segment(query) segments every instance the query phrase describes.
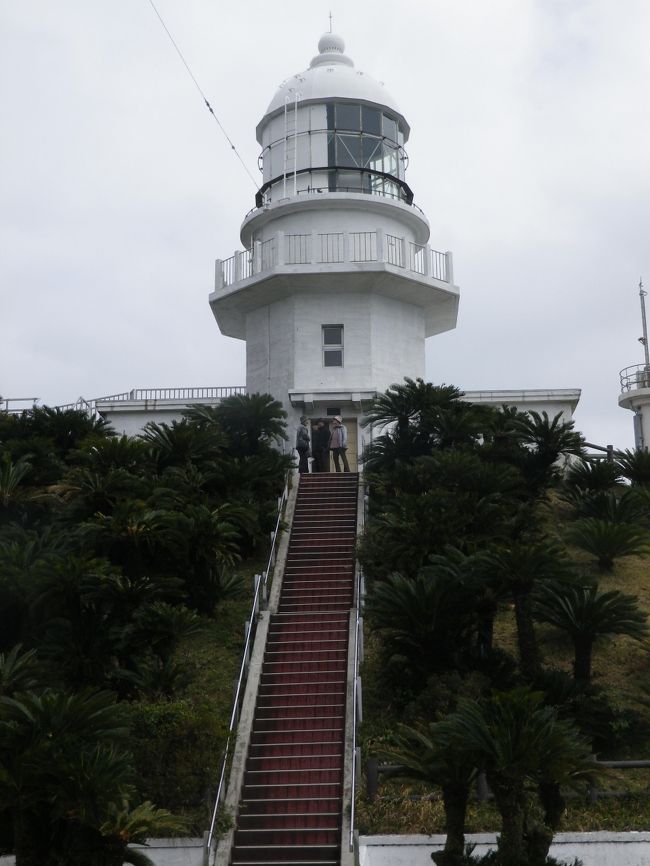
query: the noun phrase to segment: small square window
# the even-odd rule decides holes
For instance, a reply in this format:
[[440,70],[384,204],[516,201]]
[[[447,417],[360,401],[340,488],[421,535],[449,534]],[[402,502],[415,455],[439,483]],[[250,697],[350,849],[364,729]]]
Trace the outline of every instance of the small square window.
[[323,367],[343,367],[343,325],[322,325],[322,343]]
[[323,353],[324,367],[343,367],[343,353],[341,349],[325,349]]
[[343,325],[326,325],[322,327],[323,335],[323,346],[342,346],[343,340]]

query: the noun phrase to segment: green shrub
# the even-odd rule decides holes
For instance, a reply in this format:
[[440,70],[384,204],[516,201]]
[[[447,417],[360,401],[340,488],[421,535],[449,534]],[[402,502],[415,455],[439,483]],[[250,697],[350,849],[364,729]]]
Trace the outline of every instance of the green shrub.
[[194,705],[189,700],[133,703],[130,707],[131,735],[130,742],[137,771],[140,777],[143,796],[154,801],[160,806],[189,818],[195,831],[203,830],[216,785],[221,757],[227,733],[224,723],[218,721],[208,705]]

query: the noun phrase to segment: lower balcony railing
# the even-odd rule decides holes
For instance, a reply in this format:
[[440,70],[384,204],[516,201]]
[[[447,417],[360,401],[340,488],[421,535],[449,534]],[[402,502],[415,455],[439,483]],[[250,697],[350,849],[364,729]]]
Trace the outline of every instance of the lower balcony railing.
[[420,245],[378,230],[373,231],[294,234],[280,232],[263,242],[257,242],[249,249],[237,252],[228,259],[216,261],[215,288],[218,290],[282,265],[312,265],[348,263],[383,262],[408,271],[443,282],[452,283],[452,257],[450,252],[441,252],[424,245]]

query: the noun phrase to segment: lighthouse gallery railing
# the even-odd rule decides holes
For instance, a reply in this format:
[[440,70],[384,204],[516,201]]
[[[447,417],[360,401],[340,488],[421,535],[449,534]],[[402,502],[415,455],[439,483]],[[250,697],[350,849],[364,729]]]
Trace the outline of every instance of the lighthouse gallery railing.
[[278,233],[265,241],[256,243],[249,249],[237,252],[227,260],[216,260],[216,289],[224,288],[282,265],[312,265],[375,262],[383,262],[416,274],[443,282],[451,282],[451,253],[443,252],[377,230],[374,231],[295,234]]

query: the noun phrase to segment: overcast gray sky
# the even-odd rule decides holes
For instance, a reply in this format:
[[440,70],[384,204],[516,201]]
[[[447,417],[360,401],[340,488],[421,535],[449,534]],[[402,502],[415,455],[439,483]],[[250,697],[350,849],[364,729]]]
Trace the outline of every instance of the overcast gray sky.
[[[411,125],[407,179],[431,224],[431,246],[452,251],[461,300],[457,330],[427,341],[428,378],[470,389],[582,387],[576,422],[590,441],[633,447],[632,415],[617,406],[619,368],[643,361],[637,283],[643,273],[650,285],[650,4],[643,0],[394,0],[332,0],[333,21],[357,67],[385,82]],[[50,405],[142,387],[245,384],[244,344],[221,336],[208,305],[216,257],[226,258],[239,248],[239,224],[254,202],[254,187],[208,113],[147,0],[5,0],[0,6],[0,166],[0,393],[6,397],[38,397]],[[226,4],[208,0],[156,0],[156,5],[249,169],[257,177],[256,126],[281,80],[306,68],[328,23],[329,6],[295,0],[248,0]]]

